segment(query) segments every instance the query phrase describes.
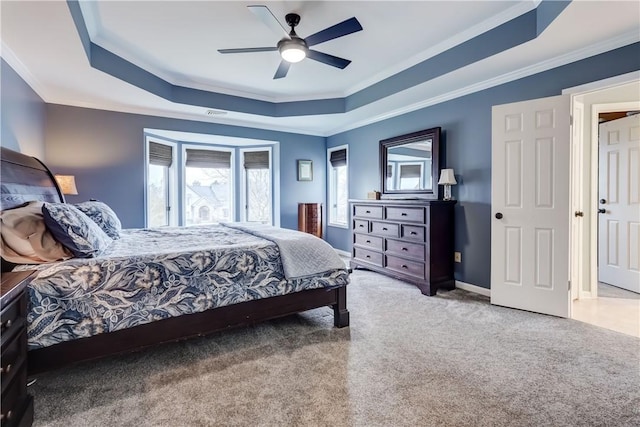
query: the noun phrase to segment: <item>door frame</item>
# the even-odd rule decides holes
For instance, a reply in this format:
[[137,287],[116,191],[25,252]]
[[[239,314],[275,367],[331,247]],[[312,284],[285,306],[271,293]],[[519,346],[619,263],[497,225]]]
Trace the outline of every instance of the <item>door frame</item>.
[[[562,93],[571,95],[572,126],[583,125],[582,120],[588,120],[591,131],[588,140],[582,137],[582,132],[577,132],[572,129],[572,140],[571,188],[575,191],[572,195],[572,210],[586,212],[589,220],[588,233],[588,245],[584,245],[583,238],[585,230],[582,218],[572,216],[570,243],[571,252],[570,257],[570,280],[572,284],[571,299],[590,298],[597,298],[598,272],[598,224],[597,209],[595,203],[598,199],[598,150],[599,146],[598,135],[598,117],[599,113],[618,111],[640,110],[640,99],[632,101],[610,101],[594,102],[591,106],[590,111],[583,111],[578,97],[614,89],[627,84],[640,82],[640,72],[632,72],[627,74],[563,90]],[[589,152],[589,165],[586,166],[583,154]],[[585,277],[583,265],[589,266],[589,270]],[[583,173],[587,166],[590,173]],[[583,282],[589,283],[587,287],[582,286]],[[578,112],[582,110],[581,116],[577,117]]]

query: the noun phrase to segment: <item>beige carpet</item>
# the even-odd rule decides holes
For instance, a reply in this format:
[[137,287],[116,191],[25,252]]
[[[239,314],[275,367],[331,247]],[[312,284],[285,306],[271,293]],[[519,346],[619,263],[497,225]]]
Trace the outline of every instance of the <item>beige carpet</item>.
[[640,340],[575,321],[491,306],[486,298],[460,290],[439,293],[436,297],[421,296],[416,287],[359,269],[353,273],[348,292],[351,328],[333,329],[331,309],[319,309],[307,313],[186,342],[161,346],[144,352],[84,364],[42,376],[29,390],[35,396],[36,426],[524,426],[640,426]]

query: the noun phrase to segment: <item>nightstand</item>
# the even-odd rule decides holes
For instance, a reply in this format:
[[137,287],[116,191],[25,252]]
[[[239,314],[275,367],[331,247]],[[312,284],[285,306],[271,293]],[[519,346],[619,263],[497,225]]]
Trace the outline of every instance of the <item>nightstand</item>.
[[26,279],[34,272],[25,270],[24,272],[10,272],[2,273],[1,278],[0,314],[1,326],[0,334],[1,348],[0,370],[1,376],[1,409],[0,422],[2,427],[25,426],[31,426],[33,421],[33,398],[27,392],[27,306]]

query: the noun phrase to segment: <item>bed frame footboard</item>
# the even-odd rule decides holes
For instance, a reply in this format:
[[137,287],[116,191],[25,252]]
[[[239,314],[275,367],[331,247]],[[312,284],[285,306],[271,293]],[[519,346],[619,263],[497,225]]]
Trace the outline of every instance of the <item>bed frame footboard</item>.
[[117,354],[136,351],[148,347],[167,342],[174,342],[193,337],[206,335],[233,327],[245,326],[259,322],[326,306],[332,307],[334,311],[334,323],[336,327],[344,327],[349,325],[349,313],[346,307],[346,285],[331,289],[312,289],[285,295],[250,301],[208,310],[204,312],[169,318],[130,328],[65,342],[28,352],[28,373],[30,377],[48,371],[80,362]]

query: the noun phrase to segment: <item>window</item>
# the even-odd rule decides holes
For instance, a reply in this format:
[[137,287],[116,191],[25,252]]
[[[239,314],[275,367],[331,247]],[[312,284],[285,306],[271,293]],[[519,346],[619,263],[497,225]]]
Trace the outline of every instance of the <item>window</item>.
[[348,228],[348,146],[342,146],[334,148],[328,150],[329,199],[329,225]]
[[145,200],[146,208],[146,226],[150,227],[207,224],[222,222],[247,221],[279,225],[279,176],[277,170],[279,148],[277,142],[269,143],[256,140],[218,136],[216,144],[173,142],[157,135],[163,131],[151,129],[146,136],[147,154]]
[[272,224],[272,199],[271,190],[272,186],[271,179],[270,156],[271,151],[267,149],[253,150],[242,150],[243,166],[243,178],[244,184],[243,189],[244,211],[243,220],[253,222],[258,222]]
[[219,222],[229,222],[234,221],[233,214],[233,182],[232,151],[219,148],[214,149],[194,148],[186,148],[184,152],[185,157],[184,184],[184,207],[183,212],[185,225],[204,224]]
[[423,178],[423,174],[422,163],[402,163],[398,165],[400,169],[399,178],[399,190],[410,190],[423,188],[422,184]]
[[148,141],[147,197],[147,225],[150,227],[156,227],[172,225],[176,225],[175,216],[171,210],[172,202],[175,198],[175,163],[174,159],[175,151],[175,145],[168,143],[160,143],[152,141]]

